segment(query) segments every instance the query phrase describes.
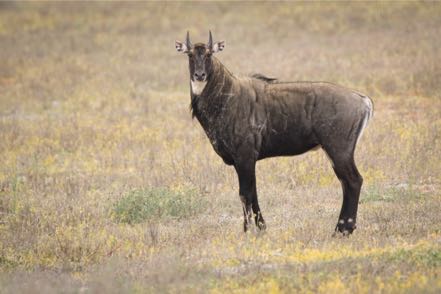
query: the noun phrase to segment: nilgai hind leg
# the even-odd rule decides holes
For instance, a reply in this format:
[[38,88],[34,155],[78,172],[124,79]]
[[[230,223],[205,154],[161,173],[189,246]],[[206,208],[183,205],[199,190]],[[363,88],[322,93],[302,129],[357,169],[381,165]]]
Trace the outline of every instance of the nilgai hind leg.
[[345,235],[351,234],[356,227],[356,222],[358,205],[360,192],[363,181],[362,177],[358,171],[354,161],[354,148],[346,149],[348,152],[342,152],[343,149],[324,148],[332,162],[334,171],[336,175],[341,183],[343,192],[343,201],[337,225],[335,230],[344,234]]

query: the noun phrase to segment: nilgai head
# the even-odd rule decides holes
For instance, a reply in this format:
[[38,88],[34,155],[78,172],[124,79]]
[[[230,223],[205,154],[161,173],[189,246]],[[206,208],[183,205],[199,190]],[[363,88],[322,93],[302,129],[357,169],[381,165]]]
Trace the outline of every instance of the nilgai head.
[[186,40],[184,43],[177,41],[175,42],[176,50],[183,53],[187,54],[189,58],[189,62],[190,78],[192,82],[206,82],[207,79],[212,71],[212,54],[223,50],[225,46],[225,41],[217,42],[213,43],[211,31],[209,33],[209,39],[207,44],[201,43],[197,43],[193,45],[190,41],[189,32],[187,32]]

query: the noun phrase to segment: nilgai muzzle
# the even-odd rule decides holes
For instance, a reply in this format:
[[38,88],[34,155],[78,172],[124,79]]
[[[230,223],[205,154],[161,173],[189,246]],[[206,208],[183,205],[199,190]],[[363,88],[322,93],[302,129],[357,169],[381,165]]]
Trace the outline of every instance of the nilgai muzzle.
[[192,116],[197,118],[207,135],[215,151],[227,165],[233,165],[237,173],[239,181],[239,192],[244,214],[244,231],[248,230],[253,214],[256,226],[260,229],[265,229],[266,225],[259,207],[256,186],[255,165],[258,160],[270,157],[302,154],[312,149],[321,147],[330,159],[336,175],[340,181],[343,189],[343,203],[335,231],[350,234],[355,229],[359,196],[363,180],[354,162],[354,151],[359,138],[373,114],[373,104],[370,98],[356,91],[326,82],[283,82],[258,74],[247,77],[239,77],[232,74],[213,54],[224,49],[225,42],[213,42],[210,31],[208,44],[201,43],[191,44],[188,32],[185,43],[176,41],[177,51],[187,54],[189,59]]

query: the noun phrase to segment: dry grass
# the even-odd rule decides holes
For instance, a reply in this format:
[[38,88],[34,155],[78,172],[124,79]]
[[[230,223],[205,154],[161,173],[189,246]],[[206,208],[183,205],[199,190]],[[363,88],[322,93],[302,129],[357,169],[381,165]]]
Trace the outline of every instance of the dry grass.
[[[313,4],[245,3],[165,3],[30,4],[1,2],[0,12],[0,292],[84,292],[88,293],[133,292],[311,292],[336,293],[365,292],[439,292],[441,288],[441,85],[440,81],[441,5],[437,3],[317,3]],[[201,128],[188,112],[189,96],[186,58],[174,52],[174,41],[190,30],[194,40],[206,40],[209,27],[217,38],[227,39],[227,48],[218,58],[235,73],[261,72],[287,80],[327,80],[358,89],[374,98],[375,116],[358,147],[356,158],[365,180],[359,211],[358,230],[349,238],[331,238],[341,203],[340,187],[323,152],[312,152],[299,157],[270,159],[258,163],[258,189],[268,231],[262,234],[241,232],[242,217],[235,173],[215,155]],[[131,191],[167,191],[170,198],[190,192],[201,200],[188,214],[173,206],[180,217],[146,217],[129,225],[115,217],[115,207],[126,200]],[[152,204],[141,197],[143,208]],[[128,204],[136,206],[136,199]]]

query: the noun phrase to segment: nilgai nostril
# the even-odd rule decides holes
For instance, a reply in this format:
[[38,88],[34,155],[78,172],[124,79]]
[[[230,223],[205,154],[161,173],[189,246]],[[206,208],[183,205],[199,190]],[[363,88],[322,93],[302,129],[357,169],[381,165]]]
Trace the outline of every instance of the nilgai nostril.
[[[258,74],[248,77],[236,77],[217,59],[212,54],[221,51],[226,47],[224,42],[214,42],[210,31],[208,44],[201,43],[191,44],[188,32],[185,43],[176,42],[177,51],[189,54],[190,77],[197,77],[195,81],[191,80],[191,103],[192,115],[198,119],[217,154],[229,165],[233,165],[239,178],[239,192],[244,214],[244,230],[248,230],[253,214],[255,223],[260,230],[266,228],[258,203],[255,172],[256,161],[270,157],[301,154],[321,146],[331,161],[335,173],[342,185],[343,193],[343,203],[335,230],[347,234],[355,230],[359,195],[363,180],[354,162],[354,152],[357,142],[373,113],[373,104],[370,98],[356,91],[326,82],[283,82]],[[202,73],[207,74],[202,80]]]
[[205,73],[197,73],[197,71],[194,75],[195,79],[199,81],[203,81],[205,79],[206,75]]

